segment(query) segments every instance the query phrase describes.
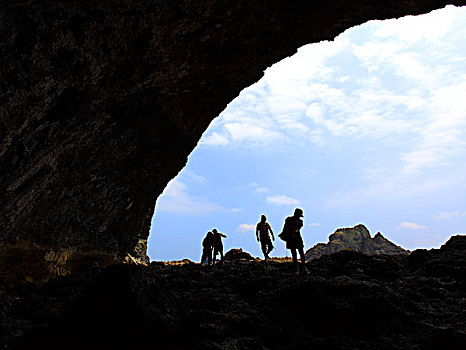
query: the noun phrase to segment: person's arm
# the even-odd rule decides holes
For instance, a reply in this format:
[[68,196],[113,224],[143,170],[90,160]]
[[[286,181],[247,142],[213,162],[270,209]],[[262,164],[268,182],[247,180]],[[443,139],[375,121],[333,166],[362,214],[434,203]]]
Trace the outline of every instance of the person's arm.
[[256,238],[259,243],[259,225],[256,225]]
[[221,233],[220,234],[223,238],[227,238],[227,236],[225,234]]
[[268,229],[269,229],[273,240],[275,240],[274,234],[270,224],[268,224]]

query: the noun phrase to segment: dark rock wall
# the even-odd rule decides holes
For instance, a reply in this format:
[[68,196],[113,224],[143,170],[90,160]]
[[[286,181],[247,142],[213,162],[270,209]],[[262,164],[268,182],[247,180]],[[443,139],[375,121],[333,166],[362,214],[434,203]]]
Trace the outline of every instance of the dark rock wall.
[[95,260],[103,265],[121,259],[147,238],[155,201],[166,185],[185,165],[188,156],[209,124],[243,88],[258,80],[266,67],[291,54],[306,43],[330,40],[346,29],[372,19],[381,19],[424,13],[450,4],[465,5],[465,0],[371,1],[250,0],[233,2],[224,0],[184,1],[152,0],[70,1],[12,1],[0,3],[0,140],[0,209],[0,273],[19,269],[16,274],[36,279],[52,274],[66,274],[70,268]]

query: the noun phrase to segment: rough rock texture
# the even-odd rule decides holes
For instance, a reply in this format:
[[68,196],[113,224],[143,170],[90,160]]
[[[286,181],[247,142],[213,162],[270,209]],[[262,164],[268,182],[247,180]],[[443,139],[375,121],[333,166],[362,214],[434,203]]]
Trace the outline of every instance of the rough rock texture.
[[329,236],[329,243],[320,243],[306,251],[305,255],[307,261],[319,258],[323,255],[329,255],[344,250],[349,250],[371,255],[406,255],[410,252],[396,245],[388,240],[379,232],[372,238],[367,228],[364,225],[360,224],[352,228],[343,228],[337,229],[334,233]]
[[250,261],[254,260],[254,256],[253,258],[249,253],[244,251],[240,248],[233,248],[228,251],[224,256],[226,261],[246,260]]
[[466,236],[452,237],[441,249],[415,251],[409,255],[384,255],[370,256],[350,251],[343,251],[306,263],[311,275],[294,276],[292,263],[272,261],[268,263],[242,260],[226,261],[222,268],[212,268],[198,264],[166,265],[157,263],[150,266],[115,265],[104,269],[98,268],[57,278],[41,285],[31,284],[0,292],[0,344],[4,344],[3,350],[18,349],[148,349],[248,349],[464,349],[466,342],[466,280]]
[[305,0],[242,0],[233,2],[225,0],[106,0],[34,1],[12,0],[0,2],[0,138],[1,142],[0,157],[0,278],[41,281],[52,275],[63,275],[92,264],[105,265],[124,259],[128,254],[142,261],[148,259],[138,247],[147,237],[156,199],[169,181],[183,168],[190,153],[209,124],[242,89],[258,80],[266,67],[291,54],[304,44],[333,38],[346,29],[372,19],[383,19],[423,13],[451,4],[464,5],[464,0],[315,1]]

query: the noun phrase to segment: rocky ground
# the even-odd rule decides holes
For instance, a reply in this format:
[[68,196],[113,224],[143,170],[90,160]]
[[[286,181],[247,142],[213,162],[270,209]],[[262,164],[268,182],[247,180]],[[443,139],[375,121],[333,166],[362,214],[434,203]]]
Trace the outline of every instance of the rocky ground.
[[246,254],[230,254],[230,260],[220,267],[213,268],[188,262],[170,265],[155,261],[149,266],[116,265],[103,269],[95,268],[84,273],[57,278],[41,285],[25,285],[7,290],[0,290],[0,339],[3,349],[125,349],[143,346],[148,349],[291,349],[295,348],[318,349],[328,348],[351,349],[464,349],[466,345],[466,236],[455,236],[438,250],[416,250],[408,256],[370,256],[350,251],[327,255],[308,263],[309,275],[295,276],[290,261],[277,259],[268,263],[245,259]]

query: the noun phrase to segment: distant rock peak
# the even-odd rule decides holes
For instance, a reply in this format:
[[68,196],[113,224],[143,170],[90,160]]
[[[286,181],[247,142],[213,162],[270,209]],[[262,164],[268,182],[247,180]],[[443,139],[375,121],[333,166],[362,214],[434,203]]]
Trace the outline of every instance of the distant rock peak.
[[311,260],[319,258],[323,255],[328,255],[343,250],[350,250],[359,252],[370,255],[406,255],[410,252],[386,239],[379,231],[372,239],[368,229],[363,224],[359,224],[352,228],[338,228],[334,233],[329,236],[329,243],[319,243],[317,244],[306,252],[306,260]]

